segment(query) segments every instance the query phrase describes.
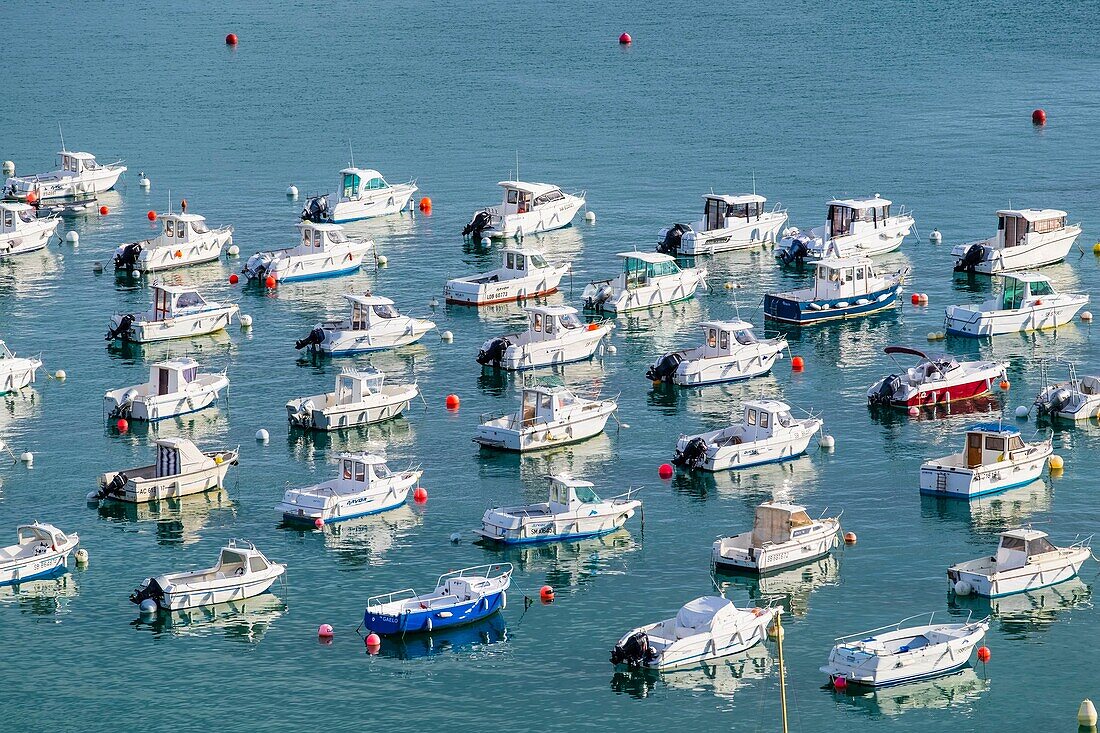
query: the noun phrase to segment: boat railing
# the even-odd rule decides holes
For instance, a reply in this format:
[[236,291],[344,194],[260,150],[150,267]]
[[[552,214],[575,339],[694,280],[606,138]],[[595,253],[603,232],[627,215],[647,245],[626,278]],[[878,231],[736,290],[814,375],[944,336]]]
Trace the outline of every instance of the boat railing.
[[449,580],[458,578],[471,577],[490,579],[499,578],[509,576],[512,572],[513,568],[512,563],[496,563],[473,566],[454,571],[449,572],[439,576],[436,587],[441,587]]
[[368,598],[366,605],[368,610],[376,606],[383,606],[396,601],[411,600],[418,600],[420,597],[413,588],[409,588],[373,596]]
[[508,418],[508,422],[506,428],[510,430],[517,430],[527,428],[543,422],[547,422],[547,417],[540,415],[536,415],[523,418],[517,418],[516,413],[512,411],[501,410],[492,412],[482,413],[479,418],[479,422],[483,424],[504,418]]
[[1095,534],[1091,534],[1083,538],[1077,539],[1070,545],[1070,548],[1076,548],[1091,549],[1091,544]]
[[1047,427],[1038,429],[1034,432],[1033,437],[1034,442],[1045,443],[1052,443],[1054,432],[1052,428]]
[[[955,618],[950,610],[941,609],[935,611],[917,614],[903,619],[895,623],[834,638],[834,645],[839,645],[858,640],[863,640],[870,636],[883,632],[897,631],[910,626],[918,626],[933,625],[937,616],[946,615]],[[962,623],[966,625],[970,623],[973,612],[968,610],[965,619]],[[909,623],[915,620],[920,620],[924,623]]]

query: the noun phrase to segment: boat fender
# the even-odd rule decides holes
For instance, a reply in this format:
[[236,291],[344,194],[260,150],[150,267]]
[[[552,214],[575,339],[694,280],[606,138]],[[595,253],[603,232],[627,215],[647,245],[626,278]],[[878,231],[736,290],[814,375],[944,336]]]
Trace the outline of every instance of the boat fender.
[[426,630],[430,632],[433,630],[433,625],[432,620],[430,617],[426,619]]

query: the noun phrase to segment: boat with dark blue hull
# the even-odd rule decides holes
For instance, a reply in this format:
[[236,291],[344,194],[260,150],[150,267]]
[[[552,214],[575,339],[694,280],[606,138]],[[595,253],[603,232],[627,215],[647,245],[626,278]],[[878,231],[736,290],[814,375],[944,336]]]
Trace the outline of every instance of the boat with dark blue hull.
[[513,568],[510,563],[498,563],[467,568],[441,575],[434,590],[427,594],[417,594],[412,588],[368,598],[363,625],[368,631],[383,635],[400,635],[437,630],[472,623],[492,615],[505,608],[507,603],[506,591],[509,587]]
[[810,325],[830,321],[865,316],[894,307],[902,290],[905,276],[910,272],[908,267],[887,275],[881,275],[876,272],[869,257],[823,259],[816,264],[813,285],[802,290],[764,294],[764,316],[771,320],[798,325]]

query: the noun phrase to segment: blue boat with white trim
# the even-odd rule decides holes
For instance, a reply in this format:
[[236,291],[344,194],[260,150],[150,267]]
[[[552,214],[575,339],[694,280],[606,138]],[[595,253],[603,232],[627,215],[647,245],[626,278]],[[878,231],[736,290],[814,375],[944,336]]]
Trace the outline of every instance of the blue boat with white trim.
[[432,593],[420,595],[411,588],[368,598],[363,624],[368,631],[383,635],[400,635],[437,630],[471,623],[487,617],[505,608],[507,603],[506,592],[510,585],[513,568],[510,563],[497,563],[466,568],[441,575]]
[[813,285],[802,290],[764,294],[764,316],[771,320],[802,326],[869,315],[893,307],[897,301],[910,268],[904,267],[893,274],[879,275],[869,257],[851,257],[847,258],[828,258],[816,262]]

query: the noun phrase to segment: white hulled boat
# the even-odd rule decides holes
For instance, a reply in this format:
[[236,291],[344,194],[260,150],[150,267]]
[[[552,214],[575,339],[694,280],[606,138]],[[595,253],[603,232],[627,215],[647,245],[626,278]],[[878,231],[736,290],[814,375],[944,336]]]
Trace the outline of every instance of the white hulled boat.
[[998,211],[998,231],[988,239],[956,245],[952,250],[956,272],[968,272],[988,275],[1005,271],[1024,270],[1056,263],[1064,259],[1082,231],[1080,224],[1067,225],[1067,212],[1051,209],[1008,209]]
[[303,221],[298,226],[300,233],[299,245],[284,249],[254,254],[247,260],[242,272],[248,279],[264,281],[270,276],[280,283],[311,280],[350,274],[359,270],[365,257],[373,252],[375,247],[373,240],[348,238],[341,225]]
[[617,255],[623,260],[623,270],[616,278],[588,283],[582,294],[585,309],[621,313],[673,304],[693,297],[700,286],[706,288],[707,269],[699,267],[680,268],[673,256],[652,252],[624,252]]
[[891,213],[892,202],[877,195],[871,197],[831,200],[828,204],[826,223],[805,233],[793,228],[784,234],[776,254],[785,263],[824,259],[828,257],[845,258],[881,255],[898,249],[914,225],[914,218],[902,207],[899,213]]
[[996,554],[953,565],[947,571],[949,590],[958,595],[974,594],[992,598],[1033,591],[1058,584],[1075,578],[1084,562],[1092,556],[1090,537],[1067,547],[1057,547],[1049,542],[1047,533],[1029,528],[1021,528],[1002,532]]
[[1060,293],[1055,290],[1049,278],[1035,273],[1007,272],[1003,274],[1003,288],[1001,296],[975,305],[951,305],[946,308],[945,329],[947,334],[974,337],[982,337],[1057,328],[1071,322],[1078,311],[1089,302],[1088,294]]
[[766,502],[756,507],[753,530],[732,536],[721,537],[714,542],[712,549],[712,561],[717,570],[749,571],[762,574],[811,561],[826,555],[837,545],[841,528],[839,517],[811,519],[803,506],[779,502]]
[[598,393],[582,396],[555,378],[545,378],[534,381],[523,388],[520,408],[518,412],[484,416],[473,440],[484,447],[523,452],[554,447],[586,439],[601,433],[617,406],[615,399],[600,399]]
[[935,405],[968,399],[990,393],[994,383],[1005,379],[1008,363],[988,360],[960,361],[947,353],[930,355],[915,349],[899,346],[888,346],[883,351],[889,355],[908,355],[918,357],[917,364],[896,374],[889,375],[875,382],[867,391],[868,405],[885,405],[903,408]]
[[331,202],[328,195],[316,196],[308,199],[302,211],[301,219],[318,223],[329,222],[338,224],[356,221],[400,212],[408,205],[409,201],[418,189],[415,180],[399,184],[389,184],[377,170],[349,167],[340,171],[339,186]]
[[4,341],[0,340],[0,394],[4,394],[18,391],[34,383],[37,370],[42,367],[42,359],[35,357],[19,357],[9,349]]
[[735,381],[767,374],[789,345],[784,338],[758,340],[753,332],[754,326],[742,320],[704,322],[699,325],[704,335],[704,343],[700,346],[666,354],[658,358],[647,370],[646,377],[655,382],[663,381],[683,386],[694,386]]
[[26,203],[5,201],[0,201],[0,260],[13,256],[37,251],[46,247],[60,225],[60,219],[54,216],[39,218],[34,207]]
[[190,440],[183,438],[161,438],[156,441],[156,462],[152,465],[105,473],[99,477],[99,489],[88,494],[87,499],[91,502],[109,498],[131,503],[147,502],[179,497],[224,488],[224,480],[229,467],[238,462],[239,449],[231,449],[203,452]]
[[[1033,402],[1039,415],[1074,420],[1085,420],[1095,417],[1100,417],[1100,376],[1078,376],[1075,365],[1071,362],[1066,362],[1069,379],[1063,382],[1050,382],[1048,378],[1049,367],[1045,362],[1041,364],[1042,389]],[[4,362],[0,361],[0,369]]]
[[154,363],[150,368],[150,376],[147,382],[110,391],[105,394],[104,408],[110,417],[144,421],[156,421],[200,411],[214,404],[230,383],[226,373],[200,373],[197,360],[187,357]]
[[108,341],[116,340],[143,343],[205,335],[224,330],[239,313],[239,306],[234,303],[207,301],[192,287],[155,284],[151,288],[152,310],[139,314],[116,314],[112,317],[106,337]]
[[662,229],[658,234],[657,251],[674,256],[695,256],[743,249],[762,244],[776,242],[780,230],[787,221],[788,213],[777,205],[770,211],[764,211],[765,197],[754,194],[729,195],[709,193],[703,196],[705,203],[703,218],[693,224],[678,224]]
[[580,320],[576,309],[568,306],[546,306],[530,306],[525,309],[528,315],[528,329],[524,332],[492,338],[483,344],[476,359],[479,364],[492,366],[514,371],[559,365],[588,359],[592,357],[602,341],[614,329],[614,324],[606,320],[593,323],[585,323]]
[[571,264],[551,265],[539,250],[518,248],[506,248],[502,254],[502,267],[485,273],[449,280],[444,287],[444,295],[447,303],[476,306],[516,301],[547,295],[557,291],[561,280],[569,271]]
[[963,451],[922,463],[920,471],[920,492],[925,494],[966,499],[1002,491],[1027,484],[1039,477],[1053,451],[1052,435],[1048,430],[1047,439],[1029,443],[1024,443],[1018,429],[998,423],[980,423],[967,430]]
[[17,544],[0,548],[0,585],[14,584],[63,572],[69,556],[80,542],[77,533],[66,534],[52,524],[35,522],[17,527]]
[[169,212],[157,216],[162,223],[160,234],[153,238],[121,245],[117,248],[114,259],[116,270],[137,271],[147,273],[210,262],[218,260],[224,248],[232,243],[232,225],[211,229],[207,226],[205,217],[194,214]]
[[391,510],[404,504],[410,491],[418,482],[423,472],[418,468],[394,473],[390,470],[384,457],[369,453],[354,453],[338,455],[339,473],[337,477],[313,486],[297,489],[287,489],[282,500],[275,508],[289,522],[306,523],[318,526]]
[[641,502],[632,496],[637,491],[632,489],[621,495],[604,500],[594,492],[594,484],[566,475],[549,476],[549,502],[526,505],[488,509],[483,515],[482,528],[474,532],[486,540],[503,544],[524,544],[549,541],[571,540],[604,535],[620,528],[641,508]]
[[5,197],[26,201],[32,192],[37,201],[105,192],[114,187],[120,177],[127,169],[120,161],[109,165],[100,165],[92,154],[84,152],[74,152],[63,149],[58,153],[60,169],[47,173],[28,176],[15,176],[7,178],[4,189]]
[[480,242],[482,238],[501,239],[514,237],[521,239],[526,235],[558,229],[568,225],[585,204],[585,193],[566,194],[557,186],[550,184],[519,181],[502,181],[497,184],[504,189],[502,204],[476,212],[461,234]]
[[152,599],[160,610],[177,610],[237,601],[265,593],[286,570],[286,565],[271,561],[251,543],[230,540],[228,545],[221,549],[217,563],[212,567],[195,571],[171,573],[146,578],[130,597],[131,602],[139,605],[145,600]]
[[369,294],[363,295],[343,294],[353,308],[349,318],[323,322],[315,326],[305,338],[296,342],[295,349],[307,348],[334,356],[368,352],[394,348],[414,343],[435,327],[435,323],[429,320],[403,315],[397,311],[392,300]]
[[409,407],[410,402],[420,394],[416,383],[403,385],[385,384],[385,373],[372,367],[365,369],[344,369],[336,376],[335,391],[291,400],[285,404],[291,426],[309,429],[328,431],[371,424],[398,417]]
[[799,419],[793,417],[787,404],[771,398],[745,401],[741,420],[725,428],[696,435],[680,435],[672,463],[691,470],[721,471],[795,459],[805,452],[810,440],[822,427],[823,421],[814,415]]

